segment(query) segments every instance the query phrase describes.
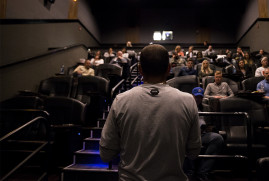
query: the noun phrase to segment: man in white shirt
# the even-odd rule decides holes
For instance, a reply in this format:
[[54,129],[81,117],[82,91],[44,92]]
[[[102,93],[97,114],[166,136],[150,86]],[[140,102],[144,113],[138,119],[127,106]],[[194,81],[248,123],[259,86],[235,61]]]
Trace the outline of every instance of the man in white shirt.
[[93,76],[95,75],[95,71],[91,68],[90,69],[91,64],[90,60],[85,60],[85,61],[84,65],[80,65],[72,72],[80,76],[82,75],[83,76],[89,76],[89,75]]
[[259,77],[263,76],[263,73],[266,68],[268,68],[268,57],[263,57],[261,60],[261,62],[262,66],[256,69],[255,73],[255,77]]

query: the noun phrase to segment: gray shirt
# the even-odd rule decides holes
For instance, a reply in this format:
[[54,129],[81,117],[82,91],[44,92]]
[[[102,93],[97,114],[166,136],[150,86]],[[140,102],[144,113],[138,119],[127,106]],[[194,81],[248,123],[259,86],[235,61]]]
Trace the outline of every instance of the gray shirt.
[[[200,151],[201,141],[197,107],[192,95],[187,93],[182,92],[165,84],[144,84],[118,95],[114,101],[103,129],[100,144],[100,155],[103,161],[109,161],[120,152],[119,175],[119,180],[154,180],[159,181],[188,180],[183,171],[182,166],[185,156],[194,157],[198,155]],[[153,88],[157,88],[159,92],[157,95],[153,96],[150,92]]]
[[222,83],[218,85],[214,82],[215,83],[209,83],[206,88],[204,95],[205,98],[207,98],[215,96],[230,96],[228,97],[234,96],[233,92],[229,86],[226,82],[220,82]]

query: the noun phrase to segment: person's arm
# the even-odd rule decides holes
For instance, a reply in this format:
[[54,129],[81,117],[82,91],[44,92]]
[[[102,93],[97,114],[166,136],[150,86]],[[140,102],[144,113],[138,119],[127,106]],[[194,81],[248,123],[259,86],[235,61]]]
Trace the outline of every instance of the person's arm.
[[228,97],[230,97],[234,96],[234,94],[232,90],[228,84],[227,85],[227,91]]
[[115,107],[117,106],[117,99],[115,99],[113,103],[110,111],[107,118],[101,134],[101,139],[99,145],[100,156],[103,162],[108,162],[114,159],[120,152],[120,136],[116,121],[117,117],[116,115],[116,111]]
[[212,97],[210,96],[211,90],[211,86],[212,85],[208,84],[204,93],[204,97],[207,98]]
[[80,66],[78,66],[73,72],[73,73],[82,74],[82,72],[80,68]]
[[257,91],[261,91],[261,83],[260,81],[257,85],[256,89]]
[[261,75],[260,69],[258,67],[255,72],[255,77],[260,77]]

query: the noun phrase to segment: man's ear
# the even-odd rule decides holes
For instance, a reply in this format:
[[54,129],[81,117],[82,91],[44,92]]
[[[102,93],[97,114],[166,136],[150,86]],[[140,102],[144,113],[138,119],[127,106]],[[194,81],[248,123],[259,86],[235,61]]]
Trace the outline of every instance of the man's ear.
[[139,62],[138,67],[139,72],[143,77],[144,75],[144,74],[141,66]]
[[171,64],[169,62],[167,69],[166,75],[168,76],[170,73],[171,68]]

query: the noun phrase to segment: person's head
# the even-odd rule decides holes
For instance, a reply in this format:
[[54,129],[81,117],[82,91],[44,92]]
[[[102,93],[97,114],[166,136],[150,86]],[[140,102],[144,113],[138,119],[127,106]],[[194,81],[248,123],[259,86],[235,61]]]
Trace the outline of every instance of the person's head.
[[215,74],[215,82],[216,84],[220,84],[222,80],[222,72],[220,71],[216,71]]
[[94,59],[97,60],[101,59],[100,58],[100,55],[95,55]]
[[244,55],[245,59],[249,59],[250,57],[248,52],[244,52]]
[[123,52],[121,53],[126,53],[127,51],[125,47],[124,48],[123,47],[121,51]]
[[204,59],[206,60],[203,60],[202,65],[203,69],[207,69],[209,67],[209,63],[208,60]]
[[263,67],[267,67],[268,65],[268,58],[267,57],[263,57],[261,60],[261,63]]
[[245,63],[244,60],[239,60],[238,64],[239,68],[244,68],[245,67]]
[[122,57],[123,53],[122,51],[118,51],[117,53],[117,57]]
[[175,52],[179,53],[181,50],[181,46],[179,45],[177,45],[175,49]]
[[264,76],[267,81],[269,81],[269,68],[266,68],[263,73]]
[[144,76],[144,79],[149,79],[154,78],[165,79],[160,81],[165,81],[168,74],[170,70],[169,57],[168,51],[162,46],[158,44],[153,44],[147,46],[142,49],[140,57],[139,68],[140,73]]
[[241,53],[242,51],[241,47],[238,46],[237,49],[237,53]]
[[89,61],[88,59],[86,60],[85,61],[84,65],[86,69],[89,69],[91,65],[90,59]]
[[109,52],[110,54],[113,53],[113,49],[111,48],[109,48]]
[[188,51],[191,52],[192,52],[194,47],[193,46],[189,46],[189,47]]
[[203,55],[201,51],[198,51],[197,54],[197,58],[203,58]]
[[192,90],[192,94],[196,102],[196,103],[198,106],[201,105],[204,94],[204,90],[200,87],[196,87]]
[[190,70],[191,69],[193,68],[193,64],[194,64],[192,60],[190,59],[189,58],[187,62],[187,66]]
[[209,45],[208,48],[211,52],[213,49],[212,45]]
[[131,41],[127,41],[126,46],[127,47],[132,47],[132,45]]
[[208,42],[206,41],[203,42],[204,46],[207,46]]
[[264,54],[264,50],[262,49],[260,49],[259,52],[259,54],[263,55]]

